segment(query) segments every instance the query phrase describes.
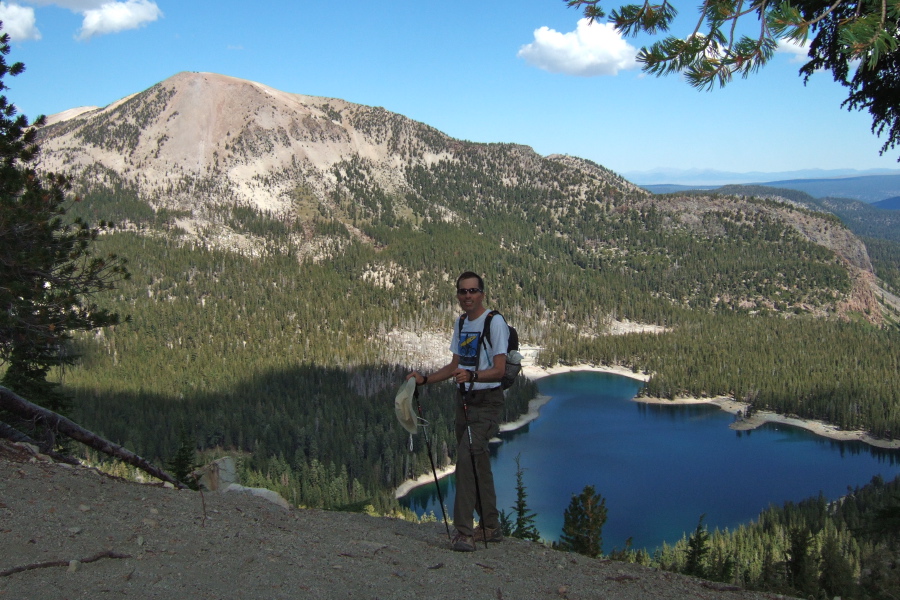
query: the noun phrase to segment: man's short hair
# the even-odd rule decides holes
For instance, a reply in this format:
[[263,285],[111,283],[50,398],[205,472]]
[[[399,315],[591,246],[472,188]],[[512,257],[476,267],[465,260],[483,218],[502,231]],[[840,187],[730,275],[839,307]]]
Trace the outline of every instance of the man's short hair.
[[461,281],[465,279],[476,278],[478,281],[478,285],[479,289],[484,290],[484,282],[481,276],[476,273],[470,271],[466,271],[459,276],[456,281],[457,290]]

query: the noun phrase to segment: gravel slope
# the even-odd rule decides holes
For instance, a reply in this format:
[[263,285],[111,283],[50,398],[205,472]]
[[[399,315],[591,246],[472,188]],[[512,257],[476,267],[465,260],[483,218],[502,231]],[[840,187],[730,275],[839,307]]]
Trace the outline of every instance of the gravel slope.
[[[510,539],[469,554],[450,552],[443,524],[418,525],[398,520],[316,510],[287,510],[248,494],[203,494],[123,481],[87,468],[71,467],[36,458],[16,446],[0,442],[0,600],[19,600],[99,598],[262,598],[571,599],[644,600],[650,598],[747,600],[779,597],[749,592],[643,567],[553,551],[539,544]],[[7,574],[10,570],[44,563],[58,563]]]

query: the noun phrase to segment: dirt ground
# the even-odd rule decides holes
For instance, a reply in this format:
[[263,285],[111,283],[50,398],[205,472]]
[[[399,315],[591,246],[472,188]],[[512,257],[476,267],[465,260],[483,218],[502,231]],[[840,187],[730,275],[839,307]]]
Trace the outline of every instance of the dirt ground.
[[200,493],[124,481],[87,468],[57,464],[31,454],[17,446],[0,442],[0,600],[160,598],[235,599],[253,598],[476,599],[571,599],[642,600],[659,598],[752,600],[779,596],[754,593],[644,567],[554,551],[541,544],[509,539],[471,553],[451,552],[443,523],[419,525],[399,520],[328,511],[284,508],[245,493]]

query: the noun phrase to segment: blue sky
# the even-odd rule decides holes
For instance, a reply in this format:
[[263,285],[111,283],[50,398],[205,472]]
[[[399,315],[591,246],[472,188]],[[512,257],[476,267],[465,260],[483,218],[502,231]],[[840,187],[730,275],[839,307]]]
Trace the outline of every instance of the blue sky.
[[[678,75],[661,78],[643,75],[632,57],[647,39],[621,38],[601,22],[588,27],[577,10],[567,8],[562,0],[457,0],[439,3],[426,0],[348,0],[338,3],[305,0],[241,2],[226,0],[2,0],[0,18],[13,41],[8,60],[25,62],[26,73],[6,80],[8,98],[31,118],[85,105],[103,106],[183,71],[208,71],[256,81],[288,92],[337,98],[384,108],[428,124],[456,138],[480,142],[514,142],[530,146],[542,155],[561,153],[585,157],[623,174],[660,168],[775,172],[805,169],[850,169],[897,168],[899,152],[881,157],[869,115],[840,108],[847,92],[826,73],[817,74],[805,87],[797,72],[801,64],[793,52],[780,52],[760,73],[711,92],[693,90]],[[696,3],[676,1],[682,13],[673,33],[686,34],[696,18]]]

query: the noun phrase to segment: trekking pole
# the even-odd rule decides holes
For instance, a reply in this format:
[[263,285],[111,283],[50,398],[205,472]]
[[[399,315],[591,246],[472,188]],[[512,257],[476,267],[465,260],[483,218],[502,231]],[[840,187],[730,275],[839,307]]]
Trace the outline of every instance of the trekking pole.
[[427,422],[424,418],[421,404],[419,401],[419,396],[418,389],[416,389],[413,396],[416,401],[417,409],[419,416],[419,420],[422,430],[433,474],[438,496],[447,533],[448,539],[452,541],[452,537],[449,528],[449,523],[437,475],[430,442],[427,432]]
[[[468,399],[471,395],[475,384],[470,381],[468,393],[464,393],[464,384],[460,384],[460,392],[463,393],[463,408],[468,438],[470,459],[472,465],[476,496],[476,503],[478,512],[483,521],[484,515],[479,482],[476,465],[476,460],[473,451],[473,440],[468,411]],[[485,548],[487,549],[488,545],[484,523],[482,523],[482,527],[485,534],[484,539]]]

